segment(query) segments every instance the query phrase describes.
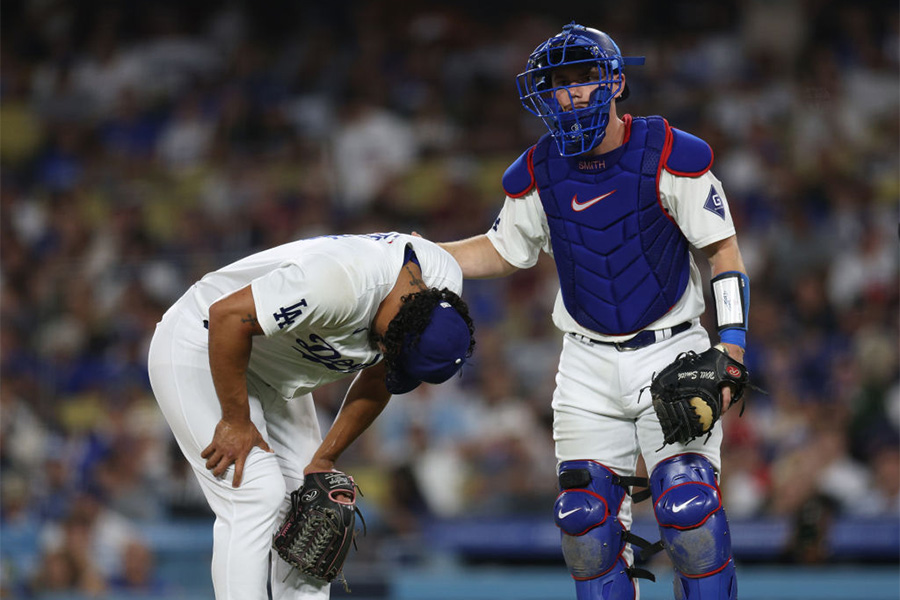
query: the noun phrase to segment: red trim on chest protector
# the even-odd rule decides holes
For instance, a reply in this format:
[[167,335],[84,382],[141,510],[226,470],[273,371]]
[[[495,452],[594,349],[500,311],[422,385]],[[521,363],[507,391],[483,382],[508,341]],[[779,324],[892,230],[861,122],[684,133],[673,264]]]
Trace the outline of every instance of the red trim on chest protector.
[[533,189],[538,190],[534,175],[533,156],[536,146],[535,144],[528,151],[526,163],[528,172],[532,183],[521,192],[512,194],[505,190],[503,191],[511,198],[519,198],[524,196]]
[[665,167],[667,171],[666,163],[672,150],[674,137],[667,120],[663,119],[665,126],[665,140],[663,148],[661,152],[659,166],[657,171],[655,184],[656,188],[657,203],[660,210],[666,218],[680,229],[679,225],[662,204],[660,188],[661,173]]

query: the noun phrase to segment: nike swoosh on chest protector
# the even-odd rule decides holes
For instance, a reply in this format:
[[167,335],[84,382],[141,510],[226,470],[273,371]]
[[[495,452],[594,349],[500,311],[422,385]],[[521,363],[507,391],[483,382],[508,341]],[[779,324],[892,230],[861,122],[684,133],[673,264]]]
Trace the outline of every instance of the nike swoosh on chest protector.
[[584,210],[610,196],[616,192],[616,189],[591,199],[580,204],[577,199],[577,193],[572,197],[571,206],[574,211],[579,212]]

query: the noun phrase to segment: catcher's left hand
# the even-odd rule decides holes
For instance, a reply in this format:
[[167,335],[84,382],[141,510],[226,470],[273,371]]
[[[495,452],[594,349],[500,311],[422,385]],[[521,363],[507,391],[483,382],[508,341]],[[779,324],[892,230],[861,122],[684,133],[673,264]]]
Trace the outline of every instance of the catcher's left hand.
[[679,443],[685,444],[703,435],[708,435],[722,414],[722,387],[728,385],[731,389],[731,405],[737,403],[742,398],[745,388],[749,385],[749,373],[743,365],[729,356],[718,347],[713,347],[700,354],[693,352],[682,353],[669,365],[653,377],[650,390],[654,409],[660,421],[664,437],[664,444]]
[[357,486],[351,477],[339,471],[307,473],[303,485],[291,493],[291,507],[284,521],[274,536],[273,546],[281,558],[298,569],[306,575],[329,583],[339,575],[351,545],[355,543],[355,518],[359,510],[356,506]]

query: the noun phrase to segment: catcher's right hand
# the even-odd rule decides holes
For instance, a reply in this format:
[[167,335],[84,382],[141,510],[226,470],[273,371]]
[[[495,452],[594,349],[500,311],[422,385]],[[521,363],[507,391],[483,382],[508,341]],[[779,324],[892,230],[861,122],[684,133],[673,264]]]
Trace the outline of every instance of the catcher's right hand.
[[674,361],[653,377],[650,388],[654,409],[659,419],[664,437],[664,445],[674,443],[686,444],[703,435],[708,435],[723,413],[721,390],[723,386],[731,386],[731,405],[742,399],[745,387],[749,386],[749,373],[744,366],[718,347],[713,347],[702,353],[688,352],[681,353]]
[[351,477],[339,471],[307,473],[303,485],[291,494],[291,507],[284,521],[274,536],[273,546],[281,558],[298,569],[306,575],[329,583],[340,574],[351,544],[355,544],[355,518],[359,510],[356,506],[357,486]]

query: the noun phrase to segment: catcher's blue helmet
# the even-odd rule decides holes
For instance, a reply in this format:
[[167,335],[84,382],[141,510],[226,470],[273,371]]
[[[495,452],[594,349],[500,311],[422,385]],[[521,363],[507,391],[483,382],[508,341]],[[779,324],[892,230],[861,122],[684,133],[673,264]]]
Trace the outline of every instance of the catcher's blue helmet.
[[[628,96],[621,76],[623,65],[644,65],[644,57],[623,57],[616,43],[604,32],[573,23],[563,26],[562,31],[539,45],[528,58],[525,71],[518,75],[516,81],[521,102],[528,111],[540,117],[549,130],[563,156],[575,156],[587,152],[602,142],[609,119],[609,103],[622,90],[621,100]],[[563,110],[557,100],[557,91],[563,90],[570,95],[570,88],[585,84],[581,82],[573,84],[553,87],[550,74],[554,68],[582,64],[597,68],[598,75],[597,88],[592,92],[587,106]]]

